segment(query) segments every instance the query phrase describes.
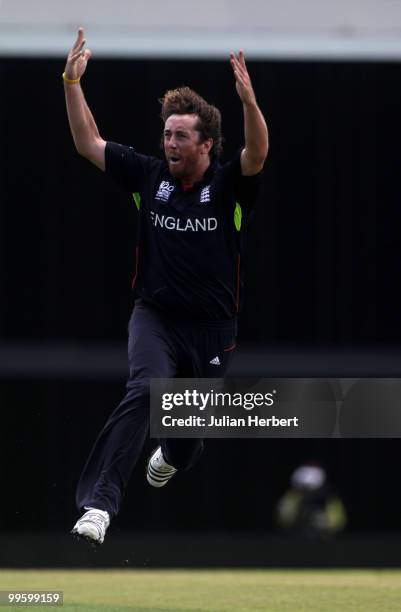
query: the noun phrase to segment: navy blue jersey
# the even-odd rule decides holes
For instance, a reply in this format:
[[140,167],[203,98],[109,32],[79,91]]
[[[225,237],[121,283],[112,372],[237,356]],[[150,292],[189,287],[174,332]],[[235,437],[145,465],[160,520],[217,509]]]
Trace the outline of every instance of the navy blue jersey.
[[235,318],[239,308],[241,289],[241,259],[243,244],[242,236],[257,195],[260,175],[245,177],[241,175],[240,151],[233,160],[221,165],[216,161],[212,162],[201,181],[194,184],[192,188],[184,191],[180,182],[171,175],[166,162],[156,158],[140,154],[130,147],[108,141],[105,154],[106,170],[122,188],[132,194],[140,215],[136,270],[134,285],[135,295],[171,315],[205,321],[225,321]]

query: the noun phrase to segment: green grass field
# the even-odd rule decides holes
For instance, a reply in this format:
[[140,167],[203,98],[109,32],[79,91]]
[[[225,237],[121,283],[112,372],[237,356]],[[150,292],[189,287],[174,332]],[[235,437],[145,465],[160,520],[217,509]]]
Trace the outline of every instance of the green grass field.
[[128,570],[72,570],[39,571],[35,570],[0,570],[0,590],[64,590],[64,605],[56,607],[51,606],[14,606],[0,609],[21,610],[59,610],[63,612],[120,612],[124,611],[143,612],[248,612],[253,611],[278,612],[384,612],[401,610],[401,571],[341,570],[314,571],[304,570],[294,571],[248,570]]

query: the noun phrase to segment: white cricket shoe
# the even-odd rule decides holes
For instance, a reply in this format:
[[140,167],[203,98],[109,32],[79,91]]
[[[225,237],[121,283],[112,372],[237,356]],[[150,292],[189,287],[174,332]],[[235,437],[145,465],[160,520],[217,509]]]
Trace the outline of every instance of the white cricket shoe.
[[72,534],[87,541],[92,544],[99,545],[103,543],[106,531],[110,523],[110,520],[108,512],[93,508],[88,508],[88,510],[77,522],[72,530]]
[[150,458],[147,467],[147,481],[151,486],[159,488],[164,486],[176,473],[177,469],[167,463],[164,459],[160,445],[153,453]]

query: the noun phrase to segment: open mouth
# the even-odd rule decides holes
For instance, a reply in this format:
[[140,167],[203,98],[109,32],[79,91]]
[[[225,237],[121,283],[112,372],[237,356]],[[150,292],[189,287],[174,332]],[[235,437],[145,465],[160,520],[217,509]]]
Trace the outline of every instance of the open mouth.
[[181,160],[181,158],[177,156],[171,156],[169,159],[170,163],[173,164],[178,164]]

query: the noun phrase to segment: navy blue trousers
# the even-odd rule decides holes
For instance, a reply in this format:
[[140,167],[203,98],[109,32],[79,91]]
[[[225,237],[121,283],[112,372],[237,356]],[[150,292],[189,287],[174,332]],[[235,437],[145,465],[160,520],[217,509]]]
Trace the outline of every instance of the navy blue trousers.
[[[129,324],[128,354],[130,370],[124,398],[109,418],[97,439],[81,475],[77,488],[76,503],[81,512],[87,506],[108,511],[111,517],[117,514],[130,476],[149,434],[150,378],[189,377],[223,377],[227,369],[235,346],[236,324],[230,320],[226,325],[181,321],[167,317],[159,311],[137,299]],[[179,470],[189,469],[199,458],[204,446],[203,439],[161,439],[163,456],[168,463]],[[218,355],[220,366],[210,363]]]

